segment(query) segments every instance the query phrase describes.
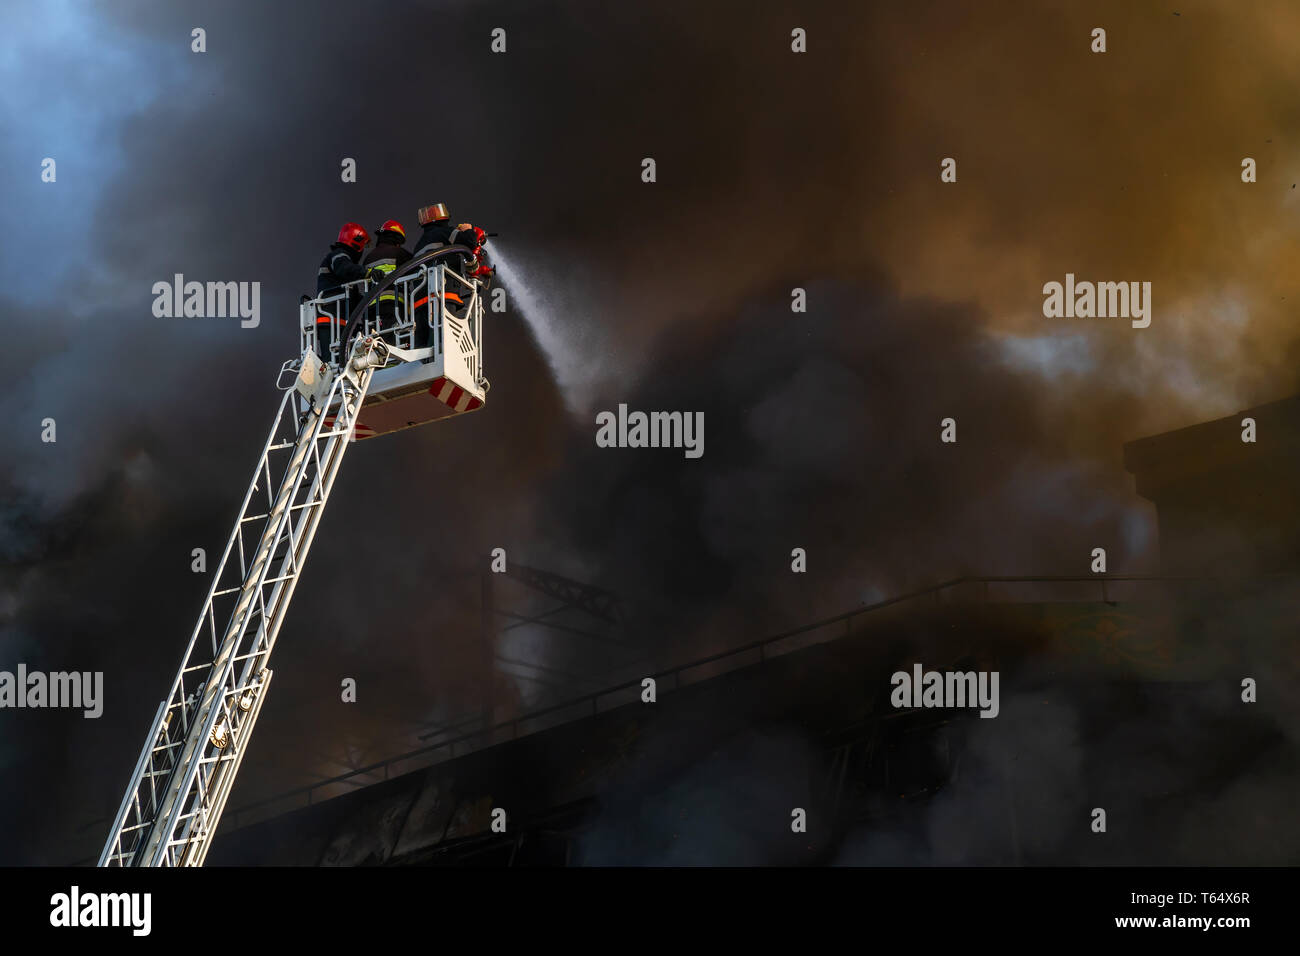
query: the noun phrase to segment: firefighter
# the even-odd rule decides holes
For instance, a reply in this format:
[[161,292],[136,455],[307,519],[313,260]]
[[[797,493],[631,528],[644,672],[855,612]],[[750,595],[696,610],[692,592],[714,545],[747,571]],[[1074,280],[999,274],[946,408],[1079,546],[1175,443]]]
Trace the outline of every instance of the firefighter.
[[486,256],[486,250],[480,247],[469,264],[472,268],[466,273],[467,278],[478,281],[481,288],[481,294],[485,296],[491,284],[491,280],[495,275],[495,269],[489,263]]
[[356,222],[347,222],[340,229],[337,240],[331,244],[329,252],[324,257],[318,270],[317,296],[327,296],[338,292],[344,283],[365,277],[368,270],[360,264],[363,252],[370,242],[370,234]]
[[[369,271],[360,261],[363,253],[370,240],[370,234],[356,222],[347,222],[341,227],[337,238],[323,259],[318,270],[317,295],[323,297],[338,294],[345,283],[366,277]],[[317,352],[326,364],[332,361],[329,348],[331,316],[322,311],[317,314]],[[361,294],[354,287],[349,295],[335,304],[331,309],[340,323],[345,323],[352,309],[361,299]]]
[[[467,246],[472,252],[470,261],[478,256],[486,236],[483,230],[469,223],[451,224],[446,204],[436,203],[419,209],[417,218],[423,230],[416,244],[416,255],[453,245]],[[463,318],[468,290],[454,278],[445,283],[444,295],[449,313]],[[416,327],[418,348],[427,346],[430,329],[423,313],[417,320]],[[467,257],[457,254],[444,261],[452,270],[467,277]],[[414,303],[417,309],[427,301],[427,297]]]
[[[372,270],[387,276],[412,258],[412,254],[404,247],[405,233],[400,222],[391,219],[384,222],[376,231],[376,245],[365,257],[363,264]],[[391,288],[380,295],[376,305],[379,328],[390,331],[403,320],[397,313],[397,292]],[[397,333],[389,331],[383,337],[392,344],[397,345]]]

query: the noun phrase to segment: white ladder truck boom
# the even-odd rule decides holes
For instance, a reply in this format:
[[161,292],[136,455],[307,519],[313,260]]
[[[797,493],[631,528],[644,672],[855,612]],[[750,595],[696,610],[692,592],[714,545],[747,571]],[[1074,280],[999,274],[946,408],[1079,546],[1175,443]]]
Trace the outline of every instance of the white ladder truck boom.
[[[415,257],[377,286],[349,313],[348,290],[302,303],[300,331],[301,358],[282,367],[280,386],[285,392],[195,629],[167,698],[160,704],[99,861],[99,866],[200,866],[204,862],[270,684],[269,658],[349,443],[481,408],[489,385],[481,373],[482,283],[456,274],[445,260],[470,251],[457,245]],[[395,295],[397,324],[378,329],[373,304],[384,291]],[[315,344],[326,334],[341,360],[326,367],[316,357]],[[458,315],[449,311],[444,294],[454,285],[463,304]],[[283,384],[289,372],[296,372],[293,384]]]

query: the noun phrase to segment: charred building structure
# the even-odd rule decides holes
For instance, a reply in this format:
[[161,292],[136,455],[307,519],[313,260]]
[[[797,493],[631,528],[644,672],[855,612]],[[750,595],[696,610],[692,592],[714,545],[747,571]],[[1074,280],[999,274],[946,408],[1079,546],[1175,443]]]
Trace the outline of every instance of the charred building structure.
[[[1162,574],[1150,577],[962,578],[653,675],[654,702],[639,679],[509,723],[435,743],[423,754],[367,770],[369,785],[269,817],[270,807],[229,815],[208,863],[301,865],[1280,864],[1300,861],[1300,831],[1292,809],[1299,782],[1296,623],[1300,618],[1300,397],[1127,444],[1123,453],[1139,494],[1155,503],[1162,542]],[[999,716],[982,720],[977,709],[895,706],[893,676],[918,664],[929,670],[999,673]]]

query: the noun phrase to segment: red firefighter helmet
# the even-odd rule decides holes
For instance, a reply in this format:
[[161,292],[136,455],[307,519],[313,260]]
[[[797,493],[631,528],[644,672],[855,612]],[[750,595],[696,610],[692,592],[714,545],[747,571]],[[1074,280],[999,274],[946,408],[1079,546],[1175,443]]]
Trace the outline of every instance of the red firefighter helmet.
[[401,236],[405,241],[405,233],[401,223],[396,220],[390,219],[383,223],[376,232],[393,232]]
[[361,226],[354,222],[347,222],[341,227],[336,242],[343,244],[356,251],[362,251],[369,243],[371,235]]
[[422,226],[449,218],[449,213],[445,204],[441,203],[436,203],[418,209],[418,221]]

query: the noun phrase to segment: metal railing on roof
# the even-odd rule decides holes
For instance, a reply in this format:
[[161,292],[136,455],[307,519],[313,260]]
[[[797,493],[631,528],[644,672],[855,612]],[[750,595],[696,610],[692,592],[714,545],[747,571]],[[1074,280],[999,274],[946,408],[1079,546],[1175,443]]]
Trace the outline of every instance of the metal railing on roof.
[[[1187,575],[1122,575],[1100,574],[1083,576],[1002,576],[960,577],[822,619],[748,643],[652,673],[503,721],[493,726],[469,731],[374,763],[328,779],[265,798],[230,811],[232,830],[245,823],[251,814],[275,805],[297,800],[296,805],[284,807],[281,812],[312,805],[315,796],[325,788],[344,786],[362,787],[382,780],[389,780],[395,767],[408,762],[407,772],[440,763],[460,755],[521,737],[544,729],[601,713],[601,700],[626,695],[615,707],[631,701],[640,692],[644,678],[654,678],[662,688],[664,679],[672,677],[671,691],[683,686],[682,676],[692,671],[729,662],[734,665],[713,670],[711,677],[810,646],[850,635],[855,619],[904,603],[928,599],[942,605],[945,594],[970,585],[981,603],[988,603],[990,585],[1040,584],[1084,584],[1096,588],[1102,602],[1112,603],[1113,585],[1125,583],[1205,583],[1217,581],[1234,583],[1295,577],[1287,574],[1240,577],[1218,577]],[[820,641],[802,642],[777,651],[774,645],[836,625],[844,627]],[[526,726],[567,712],[570,716],[530,730]],[[438,754],[445,751],[445,757],[436,760]]]

